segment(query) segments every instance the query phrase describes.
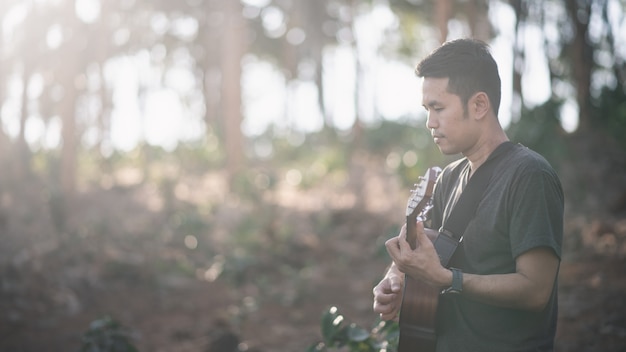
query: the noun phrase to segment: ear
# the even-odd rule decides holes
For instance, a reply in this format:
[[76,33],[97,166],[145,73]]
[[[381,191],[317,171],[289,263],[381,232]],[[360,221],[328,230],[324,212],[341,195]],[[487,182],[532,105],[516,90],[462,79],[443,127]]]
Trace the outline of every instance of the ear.
[[489,98],[485,92],[478,92],[471,98],[468,105],[469,105],[470,110],[474,115],[476,119],[481,119],[488,115],[488,114],[491,109]]

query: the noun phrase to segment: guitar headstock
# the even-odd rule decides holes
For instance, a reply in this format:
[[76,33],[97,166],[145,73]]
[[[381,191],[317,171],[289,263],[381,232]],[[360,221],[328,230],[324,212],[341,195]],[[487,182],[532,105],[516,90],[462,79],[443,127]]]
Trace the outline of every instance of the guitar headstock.
[[425,216],[432,206],[431,198],[433,193],[435,183],[437,178],[441,171],[440,167],[430,167],[420,179],[419,183],[415,184],[415,188],[411,192],[411,196],[408,201],[406,211],[407,222],[411,221],[413,223],[418,220],[423,221],[425,220]]

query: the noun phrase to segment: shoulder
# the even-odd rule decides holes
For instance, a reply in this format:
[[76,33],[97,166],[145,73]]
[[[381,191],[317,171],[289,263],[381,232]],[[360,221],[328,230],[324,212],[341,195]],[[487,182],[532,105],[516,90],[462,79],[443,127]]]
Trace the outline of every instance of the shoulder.
[[516,144],[506,161],[503,163],[502,167],[514,171],[520,177],[526,176],[537,173],[558,179],[556,172],[550,164],[542,155],[527,147],[521,144]]
[[560,180],[557,173],[547,160],[540,154],[520,144],[516,144],[512,151],[503,163],[499,167],[498,174],[504,179],[508,179],[513,188],[512,191],[521,188],[521,192],[527,192],[529,188],[534,189],[540,192],[545,192],[547,187],[556,191],[562,199],[562,188]]

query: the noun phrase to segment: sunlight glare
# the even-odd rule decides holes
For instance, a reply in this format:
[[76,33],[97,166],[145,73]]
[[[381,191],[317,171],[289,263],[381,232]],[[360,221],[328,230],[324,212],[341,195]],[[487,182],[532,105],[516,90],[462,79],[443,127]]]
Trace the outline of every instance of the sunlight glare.
[[75,5],[75,10],[77,17],[81,20],[86,23],[93,23],[99,19],[101,11],[101,0],[76,0]]
[[388,171],[395,171],[400,165],[402,161],[402,159],[398,153],[396,152],[392,152],[387,155],[385,162],[385,165]]
[[290,169],[286,174],[285,179],[287,183],[291,186],[297,186],[301,184],[302,180],[303,179],[302,174],[299,170],[294,169]]
[[55,49],[59,48],[63,41],[63,34],[62,29],[60,24],[56,24],[52,26],[51,26],[47,32],[46,35],[46,43],[50,49]]
[[250,136],[259,135],[263,133],[272,123],[279,124],[285,115],[285,107],[284,102],[286,98],[285,85],[285,81],[284,77],[276,67],[267,62],[261,61],[249,56],[244,62],[242,76],[243,111],[244,119],[242,125],[242,130],[245,135]]
[[262,23],[265,30],[267,34],[270,38],[278,38],[282,36],[286,31],[285,16],[282,10],[277,7],[273,6],[269,6],[262,11]]
[[0,38],[5,42],[10,42],[9,38],[13,35],[16,28],[19,24],[23,22],[28,14],[28,3],[23,2],[15,5],[3,16],[3,20],[0,24],[2,27],[2,33],[4,34],[4,38]]
[[39,117],[32,116],[26,120],[25,133],[25,138],[28,144],[32,147],[38,147],[42,145],[41,140],[42,142],[42,137],[45,133],[45,125],[43,120]]
[[394,120],[408,116],[416,116],[422,113],[420,80],[414,76],[414,68],[409,65],[400,62],[388,61],[379,62],[380,68],[376,73],[376,78],[375,97],[378,110],[382,117],[389,120]]
[[560,114],[560,118],[561,124],[563,128],[566,132],[570,133],[574,132],[577,128],[579,123],[578,118],[579,110],[577,104],[574,100],[570,98],[565,101],[561,108]]
[[205,280],[211,282],[217,280],[223,271],[225,262],[225,257],[221,255],[216,255],[213,259],[213,263],[204,273],[202,277]]
[[186,237],[185,235],[184,242],[185,246],[189,249],[196,249],[198,245],[198,241],[196,237],[192,235],[187,235]]
[[152,145],[158,145],[169,151],[175,149],[181,136],[181,128],[184,123],[184,118],[178,95],[173,91],[164,89],[152,93],[147,96],[145,101],[144,124],[143,129],[145,132],[145,138],[148,143]]
[[58,116],[55,115],[48,120],[46,129],[43,137],[42,144],[44,148],[49,149],[56,148],[60,145],[61,141],[62,123],[62,119]]
[[137,73],[128,57],[122,57],[115,59],[109,60],[105,67],[105,76],[107,80],[111,82],[114,108],[111,114],[111,136],[112,142],[115,148],[122,151],[130,151],[135,147],[142,134],[142,127],[139,120],[140,113],[136,99],[138,95],[138,80]]
[[403,164],[408,168],[410,168],[416,165],[418,161],[418,157],[417,153],[413,150],[409,150],[403,154],[402,159]]
[[324,98],[333,119],[334,127],[340,130],[349,130],[353,125],[356,118],[356,114],[354,100],[355,88],[354,84],[356,69],[355,65],[354,54],[350,47],[346,46],[338,46],[340,47],[325,51],[323,60],[324,74],[323,80],[332,84],[325,83]]
[[301,44],[305,41],[306,37],[306,32],[302,29],[298,27],[296,27],[291,29],[287,32],[286,39],[289,44],[296,46]]
[[550,81],[550,74],[544,50],[544,44],[543,35],[541,29],[533,25],[527,25],[524,30],[526,42],[525,41],[526,51],[525,65],[522,77],[522,86],[525,103],[530,107],[542,104],[549,99],[552,93]]
[[241,2],[246,5],[251,6],[262,8],[263,8],[270,4],[271,0],[242,0]]

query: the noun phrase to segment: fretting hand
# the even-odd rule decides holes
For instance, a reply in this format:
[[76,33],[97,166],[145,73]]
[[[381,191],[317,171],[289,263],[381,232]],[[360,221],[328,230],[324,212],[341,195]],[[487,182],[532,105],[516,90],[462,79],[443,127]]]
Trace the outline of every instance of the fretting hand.
[[436,287],[445,287],[450,284],[452,277],[450,271],[441,265],[440,261],[431,239],[432,234],[427,235],[422,222],[417,222],[415,227],[416,233],[416,248],[412,250],[406,239],[406,225],[403,226],[398,236],[388,240],[385,245],[388,252],[399,271],[403,272],[411,277],[425,282]]

